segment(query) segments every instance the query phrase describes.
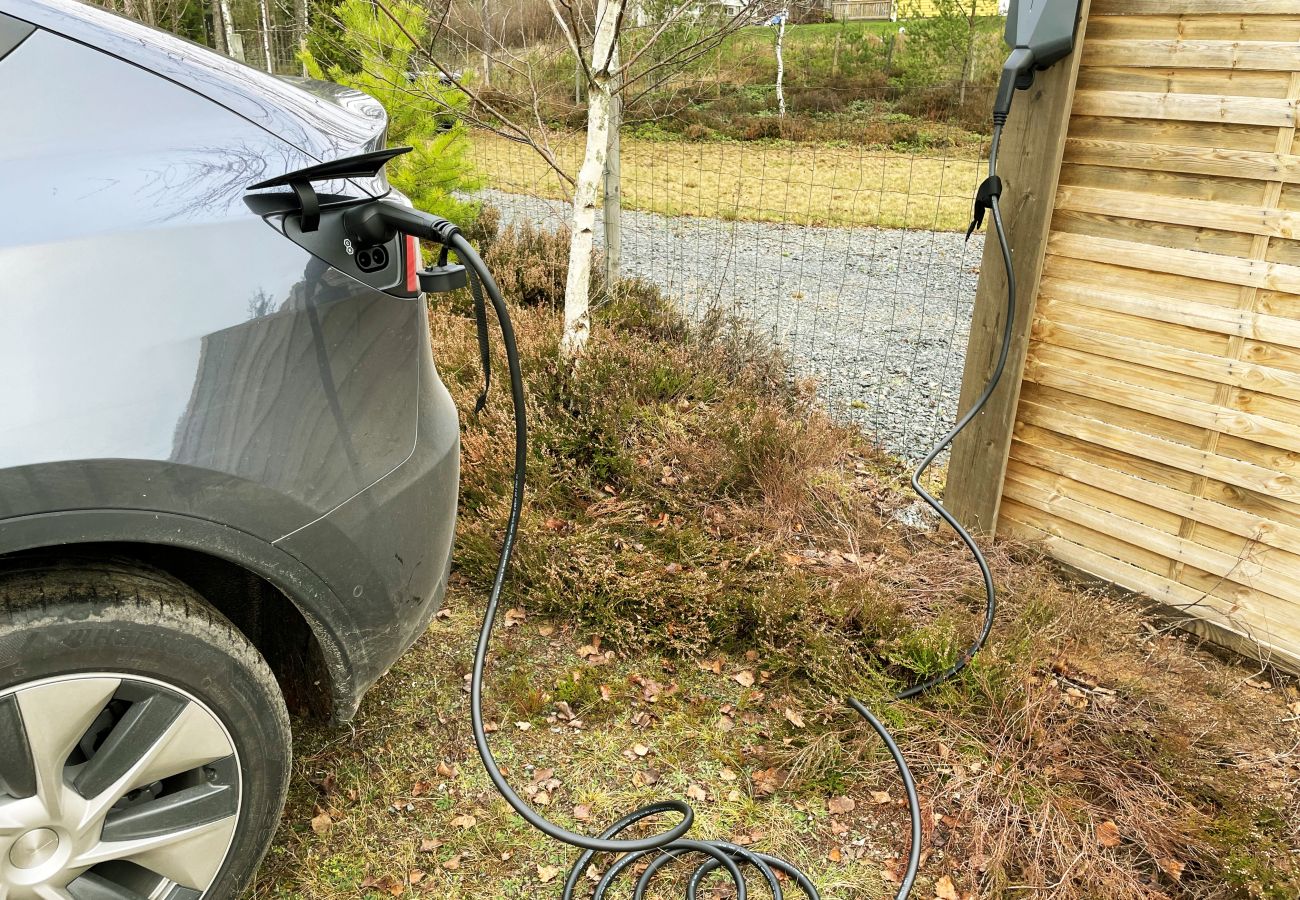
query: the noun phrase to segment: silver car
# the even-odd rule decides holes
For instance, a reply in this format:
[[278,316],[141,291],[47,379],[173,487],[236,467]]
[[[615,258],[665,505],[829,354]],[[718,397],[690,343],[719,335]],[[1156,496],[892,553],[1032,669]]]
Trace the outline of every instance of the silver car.
[[[334,85],[277,79],[199,47],[73,0],[0,0],[0,570],[0,898],[223,898],[235,896],[250,879],[279,820],[289,770],[290,712],[347,721],[364,693],[427,626],[446,587],[458,489],[458,413],[436,372],[411,239],[362,248],[336,238],[339,211],[392,192],[378,167],[353,172],[348,159],[384,157],[386,115],[374,99]],[[308,228],[300,188],[276,177],[320,165]]]

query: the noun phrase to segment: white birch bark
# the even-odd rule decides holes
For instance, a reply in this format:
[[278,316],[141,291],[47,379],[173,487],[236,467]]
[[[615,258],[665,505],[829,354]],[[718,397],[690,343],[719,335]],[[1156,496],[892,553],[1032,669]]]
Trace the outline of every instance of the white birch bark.
[[776,94],[778,103],[779,115],[784,118],[786,112],[786,106],[783,86],[784,74],[783,51],[783,42],[788,14],[788,6],[782,9],[776,41],[776,59],[777,63],[776,86]]
[[260,10],[262,43],[264,52],[265,68],[268,73],[274,74],[274,67],[271,48],[270,27],[267,0],[260,0],[259,4]]
[[582,165],[577,174],[573,204],[572,230],[565,298],[564,329],[560,349],[569,359],[580,356],[590,336],[590,288],[597,199],[600,195],[607,153],[614,74],[611,63],[625,0],[598,0],[590,70],[586,143]]
[[481,50],[483,82],[484,86],[490,86],[492,81],[493,55],[492,57],[494,34],[491,17],[490,0],[481,0],[481,20],[483,36],[483,45]]
[[[622,118],[622,95],[616,93],[611,99],[607,151],[604,175],[603,217],[605,242],[605,276],[607,293],[613,292],[621,274],[621,154],[620,129]],[[619,67],[619,49],[616,43],[612,55],[612,69],[617,71]]]
[[[309,23],[309,13],[307,0],[296,0],[295,11],[295,39],[300,55],[306,51],[307,46]],[[301,73],[304,77],[308,74],[305,60],[301,66]]]
[[225,41],[226,53],[231,56],[235,56],[236,42],[232,15],[229,0],[219,0],[223,31]]

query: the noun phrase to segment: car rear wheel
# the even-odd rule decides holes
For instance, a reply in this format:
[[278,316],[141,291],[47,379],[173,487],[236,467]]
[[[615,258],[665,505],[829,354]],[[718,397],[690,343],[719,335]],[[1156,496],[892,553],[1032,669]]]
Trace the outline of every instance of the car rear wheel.
[[234,627],[186,586],[162,573],[111,563],[76,563],[0,575],[0,897],[4,900],[189,900],[235,897],[252,875],[277,825],[288,777],[290,749],[288,718],[278,687],[263,658]]

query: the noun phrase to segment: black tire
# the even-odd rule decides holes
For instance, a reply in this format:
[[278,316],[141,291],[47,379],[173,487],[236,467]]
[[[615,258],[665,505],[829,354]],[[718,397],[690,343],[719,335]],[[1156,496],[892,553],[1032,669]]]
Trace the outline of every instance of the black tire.
[[[202,891],[170,889],[165,897],[222,900],[238,896],[251,879],[267,849],[280,820],[290,769],[291,747],[289,719],[278,684],[262,656],[232,624],[187,586],[165,573],[126,562],[70,561],[0,574],[0,695],[17,711],[23,692],[83,672],[78,684],[90,683],[92,672],[127,676],[122,685],[153,684],[164,697],[190,695],[181,704],[197,699],[212,717],[220,722],[237,755],[224,788],[238,784],[238,798],[223,813],[221,829],[235,829],[216,877]],[[203,779],[216,780],[214,763],[184,776],[206,789]],[[0,767],[0,799],[24,796],[19,790],[4,791],[4,771]],[[156,794],[179,789],[166,787],[161,776],[149,786]],[[6,736],[0,733],[0,755],[5,752]],[[107,736],[117,725],[101,726]],[[99,840],[109,840],[105,825]],[[105,736],[97,747],[110,746]]]

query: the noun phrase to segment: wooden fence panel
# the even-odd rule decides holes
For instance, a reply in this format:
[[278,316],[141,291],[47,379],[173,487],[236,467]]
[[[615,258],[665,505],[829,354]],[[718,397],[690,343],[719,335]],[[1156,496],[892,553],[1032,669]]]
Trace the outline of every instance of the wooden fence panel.
[[1001,488],[975,502],[955,484],[969,473],[956,467],[972,450],[955,449],[952,479],[963,519],[986,530],[991,516],[1000,533],[1043,543],[1057,559],[1081,571],[1148,595],[1209,625],[1213,636],[1256,649],[1287,668],[1300,668],[1300,143],[1295,139],[1300,97],[1300,6],[1289,2],[1204,0],[1093,0],[1086,27],[1040,277],[1025,325],[1026,348]]

